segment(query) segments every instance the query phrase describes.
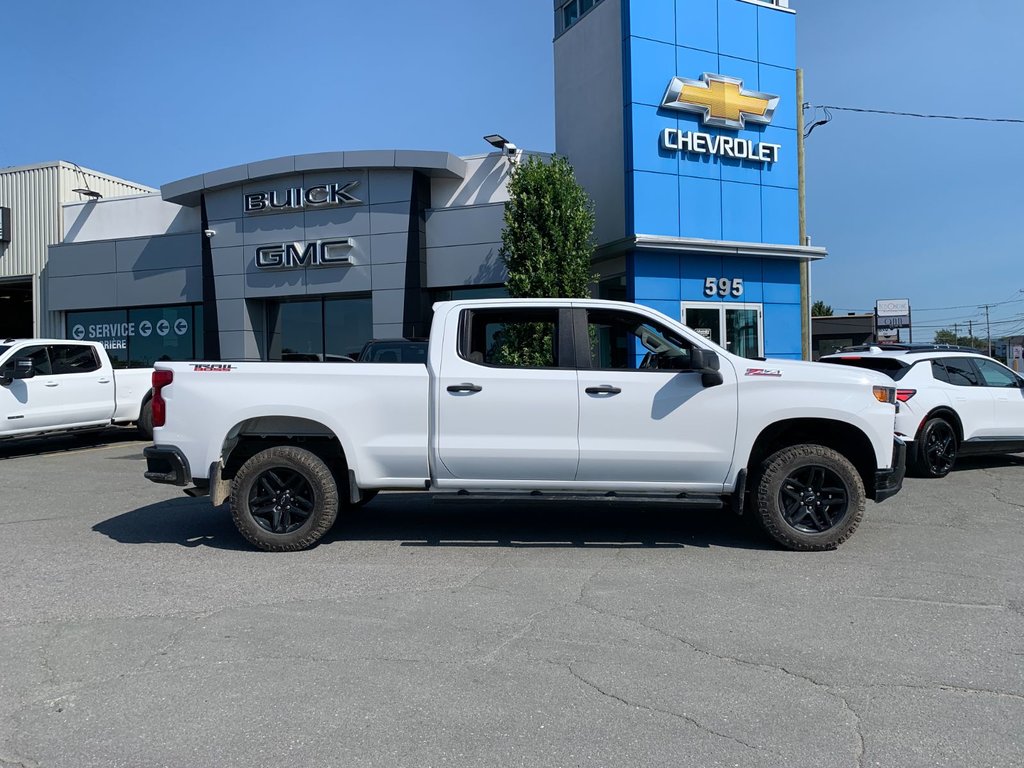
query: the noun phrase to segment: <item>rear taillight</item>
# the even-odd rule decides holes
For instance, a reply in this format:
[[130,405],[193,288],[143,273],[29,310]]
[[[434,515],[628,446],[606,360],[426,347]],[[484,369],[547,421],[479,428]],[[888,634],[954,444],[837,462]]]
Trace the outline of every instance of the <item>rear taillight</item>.
[[916,390],[912,389],[897,389],[896,393],[896,397],[899,402],[907,402],[916,394]]
[[153,396],[151,401],[153,422],[153,427],[161,427],[165,425],[166,419],[166,403],[162,396],[162,389],[173,382],[173,372],[166,370],[155,370],[152,375],[152,382]]

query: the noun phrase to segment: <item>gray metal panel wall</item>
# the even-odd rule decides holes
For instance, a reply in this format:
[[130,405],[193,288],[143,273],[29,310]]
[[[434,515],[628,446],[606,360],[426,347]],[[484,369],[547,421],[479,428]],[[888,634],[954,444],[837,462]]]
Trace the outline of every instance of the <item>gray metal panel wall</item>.
[[622,28],[620,0],[605,0],[596,6],[576,25],[554,41],[555,82],[556,152],[568,158],[573,165],[577,179],[594,201],[596,218],[595,237],[598,246],[625,236],[625,160]]
[[36,166],[0,172],[0,206],[11,208],[11,223],[12,239],[10,243],[0,244],[0,277],[25,276],[36,274],[44,267],[48,246],[59,241],[60,235],[58,199],[59,184],[56,165]]

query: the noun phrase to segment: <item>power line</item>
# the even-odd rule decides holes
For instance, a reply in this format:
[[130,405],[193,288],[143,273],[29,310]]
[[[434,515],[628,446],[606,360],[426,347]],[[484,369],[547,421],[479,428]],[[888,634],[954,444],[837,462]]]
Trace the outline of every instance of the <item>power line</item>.
[[[833,105],[817,105],[805,104],[806,107],[825,110],[827,115],[829,110],[863,113],[879,114],[893,116],[901,116],[928,119],[936,119],[966,121],[1024,124],[1024,119],[1016,118],[1001,118],[974,116],[919,113],[863,108],[842,107]],[[829,121],[825,120],[822,124]]]

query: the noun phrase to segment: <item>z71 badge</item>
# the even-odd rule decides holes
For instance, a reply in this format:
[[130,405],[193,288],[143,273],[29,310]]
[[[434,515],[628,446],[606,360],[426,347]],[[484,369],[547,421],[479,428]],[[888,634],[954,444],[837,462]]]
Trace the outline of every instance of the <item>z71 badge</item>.
[[208,363],[196,363],[192,365],[195,372],[229,372],[235,369],[235,366],[230,364]]
[[782,377],[782,371],[778,369],[752,368],[748,368],[745,373],[746,376],[775,377]]

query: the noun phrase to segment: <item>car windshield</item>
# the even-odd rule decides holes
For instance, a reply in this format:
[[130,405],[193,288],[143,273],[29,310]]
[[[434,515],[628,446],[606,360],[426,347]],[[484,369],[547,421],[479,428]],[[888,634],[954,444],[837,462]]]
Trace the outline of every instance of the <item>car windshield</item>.
[[880,372],[897,381],[904,377],[912,366],[898,359],[851,355],[846,355],[841,357],[822,358],[821,362],[864,368]]

